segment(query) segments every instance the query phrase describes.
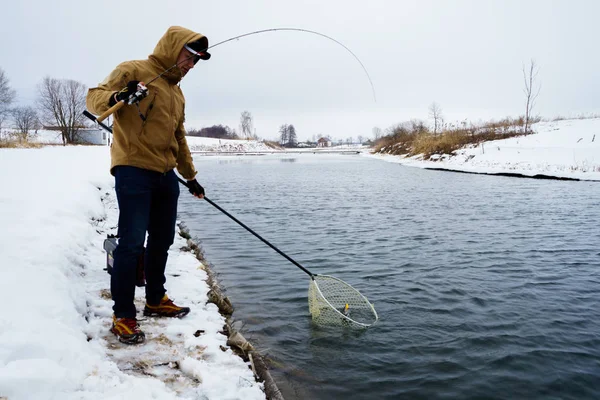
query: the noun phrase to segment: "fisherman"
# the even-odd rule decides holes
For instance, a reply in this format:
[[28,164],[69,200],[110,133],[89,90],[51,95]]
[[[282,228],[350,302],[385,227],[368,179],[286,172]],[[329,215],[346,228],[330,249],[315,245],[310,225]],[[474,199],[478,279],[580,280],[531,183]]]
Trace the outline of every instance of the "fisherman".
[[[88,91],[86,105],[93,114],[100,115],[119,102],[128,103],[115,113],[113,130],[114,138],[111,148],[111,173],[115,178],[115,187],[119,208],[118,244],[114,252],[114,263],[111,275],[111,294],[114,302],[112,331],[122,343],[132,344],[143,343],[146,337],[137,322],[134,300],[138,258],[143,251],[147,232],[148,238],[144,256],[144,266],[146,282],[146,303],[143,312],[144,316],[183,317],[190,312],[190,308],[178,306],[167,296],[165,286],[165,269],[169,249],[174,240],[179,188],[175,167],[187,181],[191,193],[198,198],[204,198],[204,189],[195,178],[197,173],[185,138],[184,119],[184,96],[178,84],[199,60],[209,60],[208,39],[203,35],[178,26],[171,26],[163,36],[148,59],[122,62],[103,82]],[[147,89],[143,82],[149,82]],[[159,79],[153,79],[164,73]]]

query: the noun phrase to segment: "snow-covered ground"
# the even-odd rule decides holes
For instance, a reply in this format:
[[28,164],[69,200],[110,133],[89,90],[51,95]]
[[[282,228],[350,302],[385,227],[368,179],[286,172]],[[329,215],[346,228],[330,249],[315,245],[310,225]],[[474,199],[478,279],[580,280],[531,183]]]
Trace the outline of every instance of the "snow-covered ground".
[[442,157],[434,161],[423,161],[420,156],[408,157],[384,155],[372,155],[383,160],[421,168],[438,168],[478,173],[513,173],[528,176],[540,175],[587,180],[600,180],[600,119],[575,119],[550,122],[542,122],[532,125],[536,133],[526,136],[487,142],[478,146],[460,150],[456,155],[449,157]]
[[[256,383],[250,367],[226,346],[227,337],[219,333],[226,322],[213,303],[207,303],[207,275],[199,261],[191,253],[180,250],[187,243],[178,236],[169,256],[167,287],[170,296],[179,303],[191,306],[192,312],[182,320],[148,318],[140,322],[147,335],[147,344],[129,347],[121,344],[108,331],[111,323],[112,303],[109,299],[109,275],[103,270],[106,261],[102,245],[107,233],[115,233],[117,214],[113,180],[108,171],[109,159],[108,148],[100,146],[55,146],[38,149],[0,149],[0,291],[4,302],[0,316],[0,397],[12,400],[57,399],[265,399],[261,384]],[[138,288],[135,295],[139,311],[144,301],[144,289]]]
[[[0,289],[4,303],[0,317],[0,399],[119,399],[123,398],[164,399],[180,398],[201,399],[265,399],[261,384],[256,383],[249,367],[226,346],[226,337],[219,333],[225,322],[215,306],[207,302],[206,273],[200,263],[191,253],[180,250],[187,243],[178,236],[169,256],[167,289],[175,301],[192,306],[192,314],[181,320],[146,319],[140,323],[147,333],[147,344],[129,347],[118,343],[109,332],[112,302],[108,299],[109,277],[103,269],[106,260],[102,245],[105,235],[116,231],[117,211],[112,178],[109,173],[109,149],[103,146],[53,146],[39,149],[0,149]],[[392,156],[370,155],[384,160],[425,168],[442,168],[483,173],[509,172],[530,175],[540,174],[600,181],[600,118],[539,123],[533,127],[537,133],[528,136],[497,141],[459,151],[457,155],[432,161]],[[257,141],[231,141],[202,138],[189,138],[190,147],[201,150],[245,152],[273,151]],[[143,304],[143,288],[136,292],[138,310]]]
[[192,152],[258,152],[273,151],[275,150],[267,146],[262,142],[254,140],[231,140],[188,136],[187,138],[188,146]]
[[[600,118],[593,119],[576,119],[538,123],[533,125],[534,134],[526,136],[487,142],[478,146],[474,146],[457,151],[455,155],[424,161],[420,156],[410,157],[383,155],[373,155],[369,153],[369,148],[355,145],[346,145],[315,149],[311,148],[285,149],[286,152],[325,152],[339,150],[353,150],[360,151],[362,155],[368,156],[413,167],[428,168],[438,168],[466,172],[495,174],[504,173],[518,174],[526,176],[544,175],[554,177],[588,180],[600,180]],[[232,141],[206,138],[188,137],[189,147],[195,151],[233,152],[243,153],[262,152],[273,152],[274,150],[257,141],[236,140]]]

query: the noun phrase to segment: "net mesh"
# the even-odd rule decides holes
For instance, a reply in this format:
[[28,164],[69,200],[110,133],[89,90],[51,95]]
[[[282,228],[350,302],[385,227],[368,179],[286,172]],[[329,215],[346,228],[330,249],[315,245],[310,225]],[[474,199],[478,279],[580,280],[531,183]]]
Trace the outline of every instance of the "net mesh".
[[309,302],[309,308],[313,321],[318,324],[327,325],[343,325],[341,324],[354,325],[360,327],[368,327],[377,321],[378,317],[373,305],[353,287],[339,279],[325,275],[314,275],[310,282],[308,298]]

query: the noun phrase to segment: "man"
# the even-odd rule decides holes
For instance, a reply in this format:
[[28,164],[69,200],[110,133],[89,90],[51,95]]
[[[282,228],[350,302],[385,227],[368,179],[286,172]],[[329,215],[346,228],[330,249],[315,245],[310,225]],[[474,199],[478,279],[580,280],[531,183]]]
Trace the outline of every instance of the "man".
[[[113,253],[114,261],[111,277],[111,292],[114,303],[112,332],[125,344],[143,343],[146,337],[137,323],[134,301],[137,263],[143,251],[147,232],[148,238],[144,258],[144,267],[146,282],[146,304],[144,310],[145,316],[182,317],[189,313],[189,308],[175,305],[166,294],[164,284],[167,253],[174,240],[179,188],[174,168],[187,180],[191,193],[199,198],[204,198],[204,190],[195,178],[197,173],[185,138],[184,121],[184,96],[178,84],[200,59],[209,60],[208,39],[202,35],[181,27],[173,26],[164,34],[147,60],[128,61],[121,64],[97,87],[89,90],[86,103],[90,112],[100,115],[120,101],[127,103],[114,114],[114,139],[111,148],[111,172],[115,177],[115,187],[119,208],[118,246]],[[149,82],[146,92],[144,82]],[[162,73],[160,78],[152,80]]]

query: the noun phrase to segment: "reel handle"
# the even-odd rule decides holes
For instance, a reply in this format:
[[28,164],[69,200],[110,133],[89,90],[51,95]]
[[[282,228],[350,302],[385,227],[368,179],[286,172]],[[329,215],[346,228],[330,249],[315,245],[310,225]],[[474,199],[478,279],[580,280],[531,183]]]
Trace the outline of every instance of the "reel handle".
[[96,119],[97,122],[101,122],[105,119],[112,114],[116,112],[126,104],[130,104],[137,103],[148,95],[148,89],[143,82],[138,82],[137,90],[134,94],[130,96],[128,100],[122,100],[117,103],[102,114]]
[[96,119],[97,122],[101,122],[109,116],[116,112],[117,111],[125,105],[125,101],[120,101],[117,103],[102,114],[98,117]]

